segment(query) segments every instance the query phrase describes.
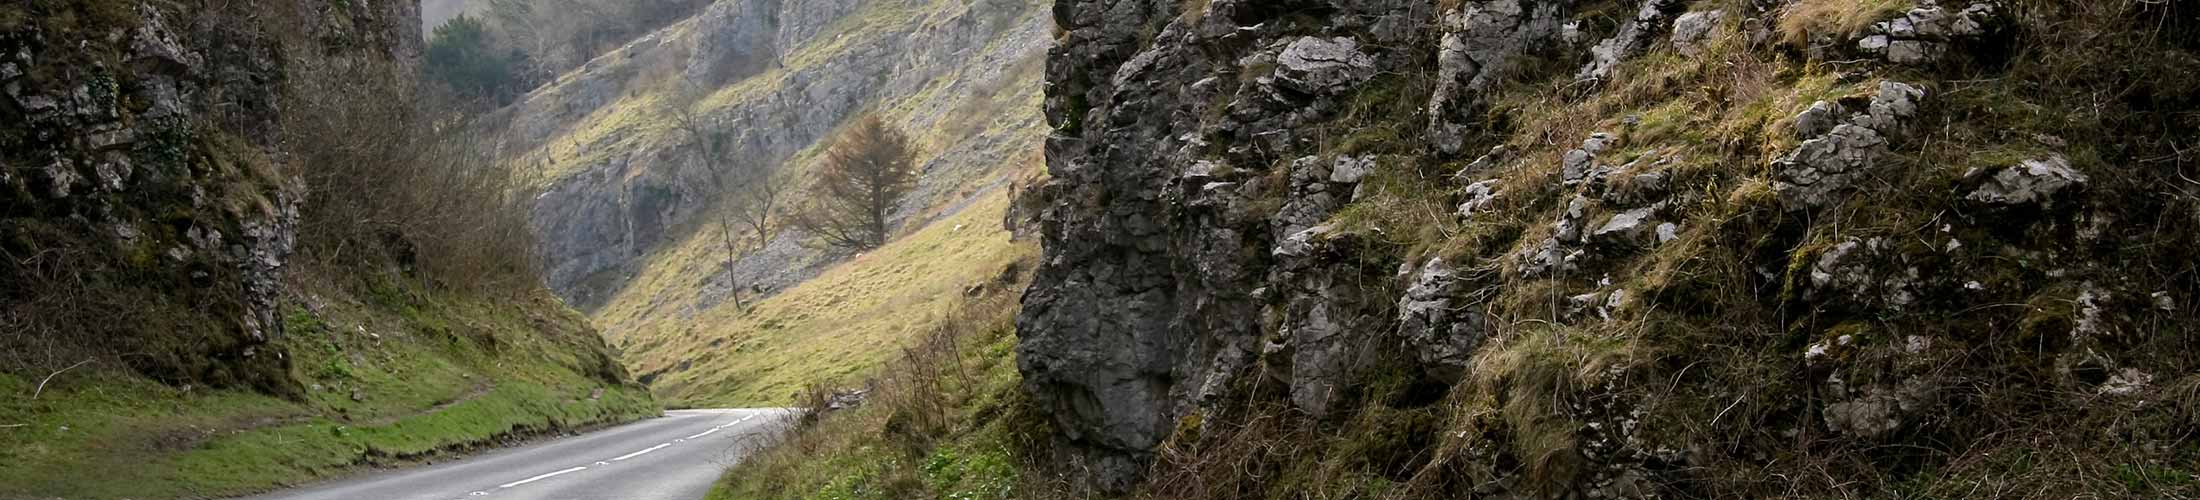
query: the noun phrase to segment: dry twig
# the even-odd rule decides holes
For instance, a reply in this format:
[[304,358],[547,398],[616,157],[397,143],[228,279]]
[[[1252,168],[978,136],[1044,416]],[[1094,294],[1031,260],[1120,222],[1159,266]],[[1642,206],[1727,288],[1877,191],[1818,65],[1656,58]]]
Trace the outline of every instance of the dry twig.
[[54,372],[45,377],[39,384],[31,398],[33,400],[37,400],[42,393],[43,390],[51,380],[62,373],[89,363],[93,360],[87,359]]

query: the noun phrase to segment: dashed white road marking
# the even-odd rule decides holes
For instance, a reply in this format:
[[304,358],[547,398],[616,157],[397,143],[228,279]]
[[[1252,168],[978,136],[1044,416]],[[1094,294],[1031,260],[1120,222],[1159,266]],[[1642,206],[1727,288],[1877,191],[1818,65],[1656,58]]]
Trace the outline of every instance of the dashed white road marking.
[[672,443],[664,443],[645,449],[624,455],[611,459],[612,462],[622,461],[665,448],[666,447],[671,446]]
[[519,481],[504,484],[499,486],[500,489],[509,488],[537,481],[564,474],[586,470],[586,466],[581,466],[543,474]]
[[717,426],[716,429],[721,429],[741,424],[753,419],[756,415],[752,414],[733,422]]
[[[593,465],[602,466],[607,465],[611,462],[623,461],[666,448],[674,444],[703,437],[728,427],[739,425],[755,418],[757,414],[751,414],[736,421],[714,427],[701,433],[675,440],[614,458],[609,461],[596,461]],[[511,488],[565,474],[587,470],[588,466],[577,466],[571,468],[539,475],[522,480],[500,485],[499,489]],[[477,497],[490,495],[489,491],[475,491],[468,494]]]

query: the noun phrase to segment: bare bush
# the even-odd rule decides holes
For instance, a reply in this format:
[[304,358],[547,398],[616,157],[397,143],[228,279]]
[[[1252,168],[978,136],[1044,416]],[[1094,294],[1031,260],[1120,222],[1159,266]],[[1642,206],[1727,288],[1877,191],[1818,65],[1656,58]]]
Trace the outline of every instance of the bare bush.
[[302,215],[301,245],[304,255],[329,262],[361,262],[386,257],[422,271],[422,276],[440,285],[481,291],[527,289],[539,282],[527,209],[531,194],[515,177],[515,173],[472,129],[482,125],[439,112],[450,98],[426,93],[404,78],[405,73],[378,63],[332,61],[314,65],[296,63],[305,69],[289,84],[283,146],[295,156],[288,163],[311,192]]

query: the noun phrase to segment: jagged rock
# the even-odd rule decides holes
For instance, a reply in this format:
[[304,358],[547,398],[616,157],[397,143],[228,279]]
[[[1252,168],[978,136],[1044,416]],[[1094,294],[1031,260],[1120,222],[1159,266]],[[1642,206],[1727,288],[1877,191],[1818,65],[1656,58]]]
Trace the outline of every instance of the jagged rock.
[[1530,2],[1519,0],[1483,0],[1460,3],[1455,9],[1444,12],[1438,23],[1442,35],[1439,41],[1437,85],[1428,104],[1430,115],[1429,137],[1439,150],[1448,154],[1459,154],[1470,119],[1469,111],[1478,101],[1479,94],[1504,76],[1512,58],[1557,35],[1567,2]]
[[1276,58],[1278,83],[1289,89],[1313,95],[1328,95],[1341,93],[1373,77],[1375,66],[1374,59],[1360,51],[1358,43],[1349,37],[1327,37],[1301,37],[1290,44]]
[[1467,368],[1469,358],[1480,344],[1486,330],[1485,319],[1478,305],[1465,295],[1465,281],[1456,275],[1457,271],[1437,257],[1424,264],[1398,303],[1400,333],[1419,361],[1441,379],[1455,379]]
[[136,10],[143,21],[132,34],[129,50],[140,60],[164,66],[169,70],[192,75],[205,66],[204,58],[199,53],[188,48],[168,26],[163,11],[141,3]]
[[1578,268],[1576,264],[1583,253],[1583,250],[1566,248],[1557,238],[1548,238],[1524,251],[1519,258],[1519,272],[1524,277],[1530,278],[1543,276],[1553,273],[1569,272]]
[[1614,139],[1607,133],[1595,133],[1585,140],[1579,148],[1567,151],[1562,157],[1561,179],[1563,183],[1570,186],[1585,183],[1598,176],[1598,171],[1607,169],[1599,166],[1596,162],[1598,157],[1610,144]]
[[1591,240],[1599,243],[1626,246],[1637,246],[1642,244],[1653,226],[1650,220],[1657,211],[1657,207],[1644,207],[1630,210],[1614,215],[1591,234]]
[[2072,168],[2067,159],[2060,155],[2053,155],[2048,157],[2024,161],[2017,165],[2000,168],[1987,177],[1981,172],[1974,172],[1969,177],[1986,177],[1982,184],[1966,196],[1969,201],[2004,206],[2033,205],[2045,206],[2050,204],[2058,193],[2068,189],[2082,189],[2089,181],[2088,177]]
[[1817,207],[1832,203],[1834,195],[1875,166],[1878,159],[1887,152],[1887,141],[1874,130],[1860,126],[1843,124],[1824,136],[1804,142],[1798,150],[1790,156],[1775,163],[1781,179],[1776,185],[1785,203],[1795,207]]
[[1678,51],[1684,55],[1692,56],[1699,55],[1703,48],[1704,40],[1716,29],[1725,16],[1725,12],[1721,10],[1687,12],[1674,20],[1670,39]]
[[[1774,162],[1776,188],[1784,203],[1796,210],[1826,206],[1836,201],[1836,196],[1856,180],[1868,174],[1888,152],[1891,137],[1899,137],[1916,114],[1924,91],[1906,84],[1888,81],[1882,83],[1866,112],[1851,115],[1822,134],[1806,140],[1792,153]],[[1820,102],[1795,119],[1799,136],[1825,126],[1826,118],[1838,113],[1838,105]]]
[[1793,119],[1795,136],[1799,139],[1806,140],[1825,135],[1835,127],[1839,125],[1843,117],[1834,104],[1824,101],[1818,101]]
[[2107,324],[2107,317],[2104,309],[2114,298],[2114,294],[2089,281],[2080,285],[2080,292],[2076,298],[2077,312],[2075,323],[2071,332],[2072,337],[2081,339],[2113,334]]
[[1925,97],[1924,91],[1908,84],[1891,81],[1882,81],[1869,104],[1865,114],[1854,119],[1854,123],[1870,128],[1889,136],[1902,136],[1906,131],[1907,125],[1917,114],[1920,101]]
[[1491,170],[1510,160],[1513,152],[1509,146],[1501,145],[1493,147],[1490,151],[1474,160],[1453,175],[1454,181],[1461,183],[1469,183],[1483,173]]
[[1900,310],[1913,304],[1921,295],[1921,272],[1917,267],[1881,268],[1886,262],[1899,260],[1889,256],[1895,251],[1893,243],[1886,239],[1876,237],[1867,239],[1850,238],[1839,243],[1821,253],[1809,270],[1810,293],[1815,297],[1826,299],[1840,298],[1865,307]]
[[1857,42],[1857,48],[1896,64],[1919,65],[1937,61],[1947,53],[1953,46],[1984,35],[1999,8],[1992,2],[1975,3],[1959,11],[1953,11],[1928,2],[1921,6],[1893,19],[1874,24],[1866,36]]
[[1577,73],[1576,80],[1602,80],[1608,78],[1621,63],[1645,51],[1656,39],[1656,34],[1665,29],[1678,8],[1687,4],[1680,0],[1643,0],[1633,18],[1624,22],[1616,34],[1591,48],[1592,60]]
[[1463,220],[1471,220],[1485,208],[1496,201],[1497,197],[1501,192],[1499,188],[1500,180],[1493,179],[1474,183],[1464,188],[1464,192],[1466,201],[1459,206],[1458,213]]
[[1337,184],[1356,184],[1374,169],[1374,157],[1370,156],[1362,157],[1344,157],[1338,159],[1329,176],[1329,182]]

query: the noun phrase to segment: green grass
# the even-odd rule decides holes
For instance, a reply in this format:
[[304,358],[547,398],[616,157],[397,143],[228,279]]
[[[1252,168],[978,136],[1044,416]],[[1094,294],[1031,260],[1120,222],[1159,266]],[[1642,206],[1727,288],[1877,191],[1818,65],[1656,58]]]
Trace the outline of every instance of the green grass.
[[292,359],[291,377],[309,388],[304,401],[292,401],[247,391],[165,386],[97,363],[57,376],[36,400],[29,399],[39,381],[23,374],[0,374],[0,425],[21,425],[0,430],[0,481],[0,499],[19,494],[73,498],[199,498],[232,496],[338,477],[376,466],[404,464],[540,433],[628,421],[657,414],[658,406],[643,389],[615,381],[619,375],[581,318],[553,300],[534,297],[500,300],[417,291],[385,282],[357,298],[331,287],[294,295],[326,302],[318,315],[301,306],[288,307],[289,335],[277,344]]

